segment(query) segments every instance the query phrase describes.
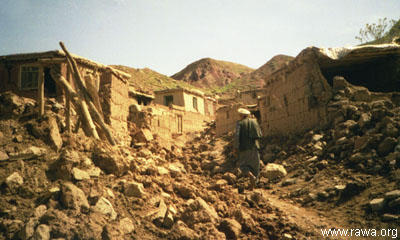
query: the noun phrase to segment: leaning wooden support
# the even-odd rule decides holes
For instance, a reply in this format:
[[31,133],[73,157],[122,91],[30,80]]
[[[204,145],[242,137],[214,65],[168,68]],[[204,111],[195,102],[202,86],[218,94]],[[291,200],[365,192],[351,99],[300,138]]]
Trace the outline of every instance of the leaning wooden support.
[[44,100],[45,102],[44,95],[44,75],[43,68],[41,65],[39,69],[38,84],[38,101],[39,115],[41,118],[44,114]]
[[[100,114],[97,110],[93,102],[92,101],[88,101],[88,108],[93,118],[100,127],[100,128],[103,132],[107,138],[107,139],[111,145],[115,145],[116,143],[111,133],[111,132],[103,120]],[[75,101],[75,105],[79,105],[75,99],[79,99],[79,104],[85,104],[86,106],[86,102],[82,100],[81,96],[74,91],[73,89],[63,76],[55,71],[56,70],[52,69],[51,73],[54,79],[64,86],[66,90],[69,94],[71,98],[71,100]],[[93,127],[94,125],[92,121]],[[86,115],[82,116],[85,117]]]
[[83,98],[80,97],[73,89],[62,75],[58,73],[53,69],[51,69],[50,73],[53,79],[59,83],[64,86],[65,90],[69,93],[70,99],[75,106],[75,107],[82,118],[80,119],[85,123],[83,124],[82,125],[84,130],[86,134],[96,139],[100,139],[96,130],[96,128],[93,122],[89,112],[88,107],[86,103]]

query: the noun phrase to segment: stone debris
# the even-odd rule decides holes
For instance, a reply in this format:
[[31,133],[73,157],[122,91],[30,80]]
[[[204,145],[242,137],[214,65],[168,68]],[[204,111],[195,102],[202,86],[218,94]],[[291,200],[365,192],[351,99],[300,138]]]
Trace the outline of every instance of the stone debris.
[[72,174],[74,179],[79,181],[83,180],[87,180],[91,178],[90,177],[89,173],[85,171],[75,167],[72,170]]
[[266,178],[272,181],[278,180],[286,176],[287,174],[287,172],[283,165],[272,163],[268,163],[260,173],[261,176]]
[[5,181],[6,185],[10,188],[15,188],[22,185],[24,181],[22,177],[18,172],[14,172],[14,173],[7,177]]
[[86,197],[84,192],[79,188],[72,183],[70,182],[64,182],[61,187],[61,201],[63,205],[67,208],[69,208],[84,212],[86,212],[89,208],[89,204]]
[[117,214],[114,209],[110,201],[107,199],[103,197],[102,196],[92,208],[91,206],[91,210],[94,210],[92,211],[97,212],[107,216],[111,219],[109,220],[114,220],[117,218]]
[[124,184],[124,192],[126,196],[141,198],[145,196],[146,192],[145,194],[144,188],[142,183],[138,183],[133,181],[129,181]]

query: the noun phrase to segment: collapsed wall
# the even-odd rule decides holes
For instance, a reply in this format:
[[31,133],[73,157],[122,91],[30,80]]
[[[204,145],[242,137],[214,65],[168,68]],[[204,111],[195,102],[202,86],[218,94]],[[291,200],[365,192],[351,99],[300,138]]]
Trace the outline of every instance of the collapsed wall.
[[265,81],[265,94],[260,101],[260,108],[263,132],[267,135],[271,135],[300,133],[315,127],[322,127],[331,122],[327,113],[327,104],[332,96],[333,77],[338,76],[343,77],[352,84],[366,87],[371,91],[385,92],[400,91],[400,46],[396,44],[383,44],[381,45],[371,45],[346,48],[326,49],[311,47],[304,50],[286,66],[271,74]]
[[206,126],[206,122],[210,122],[212,119],[211,117],[203,114],[186,111],[183,107],[172,105],[169,107],[157,104],[147,106],[142,109],[141,106],[135,105],[131,105],[128,119],[130,126],[130,132],[133,136],[141,129],[147,128],[148,129],[162,140],[167,140],[161,143],[166,144],[176,136],[203,130]]
[[326,104],[332,96],[331,88],[319,69],[316,57],[313,51],[306,49],[295,59],[288,64],[288,66],[279,70],[273,74],[266,80],[265,91],[265,95],[260,101],[260,111],[262,122],[261,126],[265,135],[286,134],[304,131],[318,125],[326,124],[328,120],[326,109]]

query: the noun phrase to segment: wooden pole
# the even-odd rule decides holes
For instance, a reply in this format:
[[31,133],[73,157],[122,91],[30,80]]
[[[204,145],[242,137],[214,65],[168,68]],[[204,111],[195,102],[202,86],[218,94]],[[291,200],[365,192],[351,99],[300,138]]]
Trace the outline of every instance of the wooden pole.
[[[71,133],[71,103],[69,91],[65,90],[66,100],[66,128],[68,133]],[[71,73],[68,67],[67,72],[67,81],[70,82],[71,74]]]
[[43,66],[41,66],[39,67],[38,86],[38,101],[39,111],[39,115],[41,118],[44,114],[44,79]]
[[[97,110],[93,102],[89,100],[88,104],[90,111],[90,112],[93,116],[93,118],[96,122],[101,128],[101,129],[105,134],[107,138],[111,145],[115,145],[116,143],[110,131],[105,123],[102,118],[100,114]],[[57,73],[52,68],[51,73],[54,79],[62,84],[69,93],[71,97],[71,99],[76,106],[79,106],[79,104],[83,104],[86,105],[86,102],[82,100],[81,96],[75,92],[68,82],[65,79],[61,74]],[[90,117],[89,111],[82,111],[82,115],[85,119],[87,114]],[[92,123],[94,126],[93,122]]]
[[78,112],[81,117],[81,120],[84,121],[83,128],[86,134],[95,138],[96,139],[100,139],[97,133],[96,128],[92,120],[86,103],[82,97],[75,92],[64,77],[53,69],[51,69],[50,73],[53,79],[63,85],[66,90],[70,96],[70,101],[71,99],[73,103]]

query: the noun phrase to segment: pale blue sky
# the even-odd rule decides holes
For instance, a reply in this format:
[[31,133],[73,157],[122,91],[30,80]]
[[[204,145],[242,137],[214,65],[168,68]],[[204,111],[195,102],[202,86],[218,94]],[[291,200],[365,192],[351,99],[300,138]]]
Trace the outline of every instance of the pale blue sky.
[[147,67],[167,75],[171,75],[181,70],[188,64],[201,58],[207,57],[239,63],[257,69],[276,54],[284,54],[295,56],[303,49],[309,46],[326,47],[336,47],[359,44],[354,38],[365,23],[376,22],[378,18],[386,17],[396,19],[400,19],[400,0],[214,0],[64,0],[1,0],[0,15],[0,55],[27,52],[33,52],[60,49],[58,43],[61,39],[71,52],[106,64],[119,64],[139,68]]

